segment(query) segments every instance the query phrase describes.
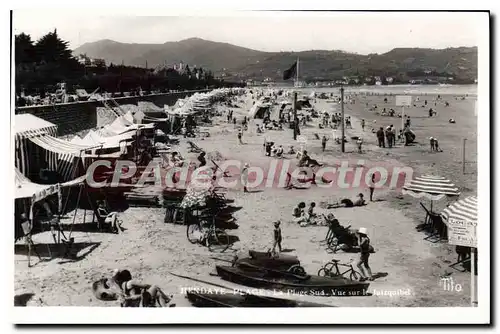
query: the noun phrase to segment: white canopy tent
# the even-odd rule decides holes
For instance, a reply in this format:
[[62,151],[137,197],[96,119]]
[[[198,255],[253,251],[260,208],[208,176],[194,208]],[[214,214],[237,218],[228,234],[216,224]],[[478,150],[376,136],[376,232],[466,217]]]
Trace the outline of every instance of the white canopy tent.
[[[13,130],[15,137],[15,165],[23,175],[29,175],[31,171],[30,168],[30,157],[34,157],[34,153],[31,148],[28,139],[40,135],[45,135],[56,136],[57,132],[57,126],[50,122],[44,120],[31,114],[16,114],[14,118],[14,123]],[[51,152],[46,152],[45,160],[49,162],[49,168],[54,169],[56,168],[57,160],[57,156],[54,156]]]

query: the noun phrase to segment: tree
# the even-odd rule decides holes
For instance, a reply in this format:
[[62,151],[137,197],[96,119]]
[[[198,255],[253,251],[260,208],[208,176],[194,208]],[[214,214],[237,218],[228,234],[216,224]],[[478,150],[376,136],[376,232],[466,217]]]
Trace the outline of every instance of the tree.
[[15,65],[23,64],[27,64],[35,62],[35,54],[33,41],[31,39],[30,35],[22,33],[15,36]]
[[57,30],[53,30],[55,32],[49,33],[42,37],[37,42],[35,46],[37,57],[40,61],[47,63],[57,63],[55,62],[64,63],[69,62],[74,59],[71,51],[68,47],[69,43],[60,39],[57,34]]
[[191,73],[192,74],[190,69],[188,64],[187,66],[186,64],[185,73],[188,77],[191,77]]

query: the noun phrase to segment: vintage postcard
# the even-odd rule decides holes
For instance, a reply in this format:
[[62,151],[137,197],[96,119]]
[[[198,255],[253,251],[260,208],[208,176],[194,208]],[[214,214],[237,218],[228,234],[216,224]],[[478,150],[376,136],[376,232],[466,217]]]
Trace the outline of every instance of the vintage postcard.
[[[12,159],[10,165],[14,190],[14,290],[13,323],[157,323],[168,324],[213,323],[241,324],[484,323],[490,322],[489,119],[489,12],[305,12],[269,11],[201,12],[148,10],[133,12],[41,10],[12,10]],[[219,308],[233,308],[220,317]]]

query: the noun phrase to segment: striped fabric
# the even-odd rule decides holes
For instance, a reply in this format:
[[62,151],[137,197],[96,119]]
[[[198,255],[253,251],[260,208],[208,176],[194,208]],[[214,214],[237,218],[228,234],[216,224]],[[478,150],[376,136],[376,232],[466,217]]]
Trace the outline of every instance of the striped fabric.
[[80,145],[54,137],[47,135],[29,138],[30,141],[46,150],[55,154],[57,161],[56,168],[52,169],[57,171],[64,181],[72,180],[75,176],[74,171],[80,159],[82,151],[90,149],[91,147],[87,145]]
[[446,196],[459,196],[460,194],[459,189],[449,180],[443,177],[427,175],[423,175],[412,180],[407,184],[403,186],[403,194],[407,194],[417,198],[425,197],[431,200],[438,200]]
[[473,222],[477,222],[477,197],[471,196],[456,202],[447,207],[441,214],[444,220],[454,219],[468,221]]
[[[37,153],[37,150],[33,146],[28,139],[37,136],[44,135],[57,136],[57,127],[53,125],[51,126],[43,127],[35,129],[29,129],[20,131],[15,133],[15,165],[23,175],[28,176],[32,172],[30,166],[30,157],[34,157]],[[57,155],[49,151],[45,151],[45,161],[47,161],[49,169],[55,169],[57,165]]]

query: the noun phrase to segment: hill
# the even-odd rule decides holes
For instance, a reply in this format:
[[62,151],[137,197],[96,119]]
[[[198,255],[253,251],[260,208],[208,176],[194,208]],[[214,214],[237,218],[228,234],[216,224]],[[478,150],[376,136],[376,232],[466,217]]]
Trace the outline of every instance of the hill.
[[386,53],[364,55],[335,50],[316,50],[297,52],[264,52],[241,47],[226,43],[214,42],[196,38],[192,38],[181,41],[158,44],[133,44],[104,40],[85,44],[74,50],[74,54],[84,53],[93,58],[102,58],[111,63],[139,66],[155,67],[159,65],[183,62],[191,66],[195,65],[211,70],[217,75],[225,74],[225,77],[243,79],[251,78],[260,79],[267,77],[278,81],[282,76],[282,71],[292,64],[299,56],[300,59],[300,76],[304,79],[325,80],[354,75],[378,75],[399,76],[414,72],[416,77],[425,71],[432,71],[435,76],[451,76],[474,80],[477,76],[477,47],[464,47],[441,49],[407,48],[396,48]]

